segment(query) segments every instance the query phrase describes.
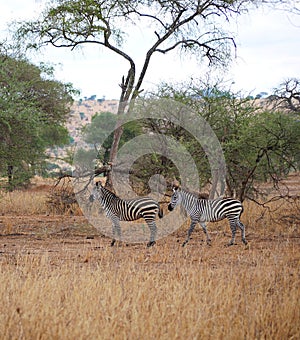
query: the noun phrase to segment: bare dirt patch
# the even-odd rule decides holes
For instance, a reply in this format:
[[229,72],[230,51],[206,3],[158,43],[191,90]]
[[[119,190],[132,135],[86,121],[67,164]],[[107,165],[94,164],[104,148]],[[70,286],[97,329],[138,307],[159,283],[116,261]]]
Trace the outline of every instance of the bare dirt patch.
[[[0,261],[6,256],[28,254],[39,256],[46,253],[51,254],[57,258],[65,259],[74,255],[73,260],[80,262],[84,260],[82,254],[89,253],[89,262],[101,255],[101,249],[110,248],[111,239],[101,234],[97,229],[90,225],[83,216],[56,216],[31,215],[27,216],[0,216]],[[247,238],[249,245],[245,247],[241,242],[239,231],[237,232],[236,243],[233,247],[226,247],[231,235],[226,221],[208,225],[212,240],[212,246],[206,245],[204,234],[200,228],[195,230],[189,243],[185,248],[181,247],[187,233],[188,223],[170,236],[157,241],[155,253],[161,248],[181,252],[185,249],[191,255],[191,261],[195,251],[195,257],[199,256],[199,251],[205,253],[205,258],[209,261],[209,255],[213,256],[211,260],[214,265],[223,266],[228,260],[231,264],[235,256],[239,256],[263,249],[276,252],[283,243],[285,251],[300,251],[300,231],[298,227],[288,232],[283,228],[272,232],[261,231],[259,227],[256,231],[254,226],[247,226]],[[147,253],[146,243],[130,244],[119,242],[117,248],[126,251],[127,255],[142,251]]]

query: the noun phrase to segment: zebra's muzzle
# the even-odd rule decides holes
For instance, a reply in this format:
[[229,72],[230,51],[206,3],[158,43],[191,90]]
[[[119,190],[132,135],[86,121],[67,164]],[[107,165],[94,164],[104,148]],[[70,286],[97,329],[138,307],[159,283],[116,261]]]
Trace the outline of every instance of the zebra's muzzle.
[[93,202],[94,201],[94,197],[95,196],[91,195],[89,197],[89,202]]
[[171,205],[171,202],[168,206],[168,210],[171,211],[175,208]]

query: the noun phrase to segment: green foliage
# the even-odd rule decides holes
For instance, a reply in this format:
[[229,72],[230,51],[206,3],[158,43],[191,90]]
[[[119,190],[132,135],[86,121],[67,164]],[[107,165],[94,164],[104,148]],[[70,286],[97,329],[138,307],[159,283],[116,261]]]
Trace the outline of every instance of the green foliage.
[[[299,169],[300,147],[300,124],[295,115],[284,112],[263,110],[249,97],[244,98],[227,90],[222,89],[221,84],[212,86],[201,83],[200,84],[178,89],[172,85],[163,84],[158,91],[157,96],[176,100],[187,105],[207,121],[220,141],[226,161],[227,169],[226,181],[228,194],[235,196],[242,200],[246,197],[253,197],[257,192],[256,184],[266,180],[277,182],[291,171]],[[191,155],[197,166],[201,185],[203,186],[210,183],[211,171],[205,152],[199,143],[186,131],[180,127],[162,121],[148,122],[148,129],[171,136],[184,145]],[[169,163],[168,176],[171,180],[177,170]],[[156,174],[160,166],[158,162],[148,167],[150,173],[156,168]],[[167,168],[161,166],[162,172]]]
[[299,160],[300,142],[299,123],[291,115],[280,112],[263,111],[257,112],[243,121],[239,128],[239,134],[229,135],[223,145],[228,168],[228,185],[231,192],[237,192],[241,200],[246,196],[252,196],[255,191],[255,182],[270,181],[277,182],[291,171],[299,168]]
[[70,84],[63,84],[52,79],[53,75],[53,68],[43,64],[39,67],[30,63],[25,58],[20,58],[16,59],[6,54],[2,53],[0,57],[0,128],[1,132],[0,137],[0,171],[2,175],[8,177],[10,189],[27,182],[40,166],[45,158],[45,149],[54,145],[60,145],[65,144],[68,140],[68,133],[63,124],[69,111],[69,106],[72,101],[72,96],[73,90]]
[[[98,113],[92,117],[91,124],[84,127],[83,130],[84,135],[84,139],[86,143],[91,144],[98,150],[98,158],[104,163],[108,162],[109,158],[109,152],[113,142],[113,133],[116,127],[118,116],[109,112],[101,112],[103,113]],[[133,122],[129,122],[123,125],[123,133],[119,145],[120,148],[125,142],[130,140],[142,132],[138,122],[134,121]]]

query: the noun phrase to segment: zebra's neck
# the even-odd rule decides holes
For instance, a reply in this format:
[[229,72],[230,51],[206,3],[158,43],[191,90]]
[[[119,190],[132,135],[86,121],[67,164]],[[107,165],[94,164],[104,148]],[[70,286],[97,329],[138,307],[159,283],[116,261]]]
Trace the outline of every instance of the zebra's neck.
[[102,194],[101,198],[101,202],[104,208],[108,203],[113,201],[114,202],[123,201],[122,199],[117,196],[112,192],[103,187],[101,187]]
[[183,190],[182,189],[180,193],[181,195],[181,204],[184,209],[188,212],[190,212],[192,208],[193,209],[195,205],[198,200],[198,198],[193,194],[187,191]]

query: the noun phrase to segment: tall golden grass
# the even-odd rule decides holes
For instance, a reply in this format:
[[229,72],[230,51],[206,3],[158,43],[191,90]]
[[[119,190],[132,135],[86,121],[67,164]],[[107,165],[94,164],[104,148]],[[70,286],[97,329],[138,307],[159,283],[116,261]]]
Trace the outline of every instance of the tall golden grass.
[[46,179],[35,177],[28,189],[17,190],[10,192],[0,189],[0,215],[29,215],[62,214],[73,214],[82,215],[81,211],[77,203],[73,203],[75,196],[73,199],[74,194],[71,179],[66,178],[59,182],[56,182],[52,179]]
[[50,210],[47,206],[47,197],[48,193],[43,191],[30,191],[17,190],[10,192],[0,191],[0,215],[36,215],[45,214]]
[[0,333],[2,339],[190,339],[299,339],[300,334],[299,245],[291,247],[290,242],[276,242],[274,246],[263,245],[247,249],[243,247],[227,248],[222,247],[220,242],[209,248],[205,246],[181,248],[176,243],[164,242],[149,250],[143,246],[121,247],[113,249],[105,245],[99,250],[81,248],[71,256],[67,249],[62,248],[60,254],[52,255],[44,253],[38,255],[22,253],[2,256],[1,263],[1,279],[0,283],[1,301]]
[[[294,203],[273,203],[270,209],[275,211],[271,215],[251,202],[245,202],[245,211],[241,219],[246,225],[249,245],[245,247],[237,233],[237,246],[223,247],[230,240],[230,230],[226,221],[208,225],[212,240],[212,247],[205,245],[203,232],[199,229],[195,230],[192,240],[185,248],[180,247],[187,232],[188,223],[175,233],[157,242],[156,246],[148,250],[144,244],[121,244],[111,249],[109,239],[98,236],[87,238],[95,230],[86,228],[81,235],[62,237],[59,233],[50,237],[41,237],[43,230],[35,237],[5,235],[0,231],[0,295],[1,299],[0,328],[1,339],[180,339],[300,339],[300,234],[297,219],[293,219],[299,212],[299,206],[296,200]],[[31,200],[23,192],[15,197],[10,193],[11,205],[1,199],[0,209],[7,214],[47,213],[42,204],[45,200],[42,195],[38,197],[41,205],[27,206]],[[39,193],[35,193],[35,204]]]

